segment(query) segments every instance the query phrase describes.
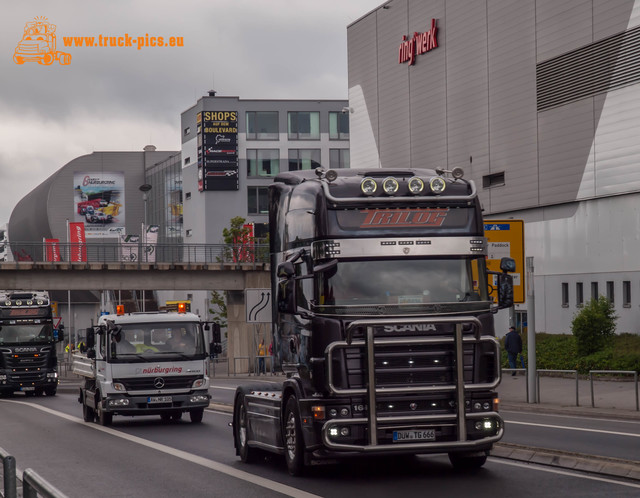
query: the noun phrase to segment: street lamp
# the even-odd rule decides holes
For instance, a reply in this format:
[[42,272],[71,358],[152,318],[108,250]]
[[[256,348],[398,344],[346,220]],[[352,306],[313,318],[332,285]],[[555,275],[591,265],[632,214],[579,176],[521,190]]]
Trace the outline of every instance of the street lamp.
[[[152,185],[145,183],[138,188],[143,193],[144,209],[144,221],[142,233],[144,249],[146,255],[146,241],[147,219],[147,210],[148,192],[152,189]],[[146,291],[142,290],[143,295],[142,300],[142,312],[146,311],[146,303],[145,305],[146,297]],[[138,256],[141,257],[141,255]]]

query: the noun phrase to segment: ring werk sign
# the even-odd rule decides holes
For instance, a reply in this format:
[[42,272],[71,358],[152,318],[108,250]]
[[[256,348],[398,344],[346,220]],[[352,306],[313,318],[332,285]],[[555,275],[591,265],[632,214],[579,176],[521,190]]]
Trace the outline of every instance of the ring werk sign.
[[415,32],[412,38],[408,39],[407,35],[403,35],[403,40],[398,49],[398,62],[401,64],[407,62],[411,65],[415,64],[416,55],[423,54],[433,49],[438,47],[437,38],[437,32],[436,19],[432,19],[430,30],[421,33]]

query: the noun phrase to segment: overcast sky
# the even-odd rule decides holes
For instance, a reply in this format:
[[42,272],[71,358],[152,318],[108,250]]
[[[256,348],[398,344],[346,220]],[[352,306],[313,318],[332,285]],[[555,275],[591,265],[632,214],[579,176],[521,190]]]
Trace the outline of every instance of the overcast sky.
[[[213,87],[221,95],[232,95],[247,99],[348,99],[346,26],[382,4],[384,0],[142,0],[39,0],[17,1],[2,0],[0,10],[0,225],[8,222],[12,210],[20,199],[69,161],[81,155],[102,150],[140,151],[146,144],[154,144],[161,150],[180,150],[180,114]],[[37,17],[43,17],[56,26],[57,50],[71,55],[70,65],[41,65],[36,62],[14,63],[14,52],[22,37],[25,24]],[[95,37],[97,42],[100,34],[112,37],[175,37],[183,37],[183,47],[137,47],[134,41],[130,47],[65,47],[63,37]]]

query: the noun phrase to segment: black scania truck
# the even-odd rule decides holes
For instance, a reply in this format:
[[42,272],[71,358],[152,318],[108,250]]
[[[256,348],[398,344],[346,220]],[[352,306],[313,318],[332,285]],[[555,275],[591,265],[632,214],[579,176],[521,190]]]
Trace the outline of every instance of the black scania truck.
[[[482,467],[493,444],[503,436],[503,422],[498,412],[497,387],[500,381],[499,345],[494,333],[494,312],[513,305],[513,259],[503,258],[500,272],[491,275],[485,264],[487,249],[480,204],[474,183],[464,179],[460,168],[450,171],[421,169],[329,170],[280,173],[269,188],[269,214],[273,307],[274,352],[276,366],[287,375],[283,383],[259,383],[239,387],[235,394],[233,425],[236,452],[245,463],[252,460],[261,449],[284,455],[291,475],[301,474],[306,465],[360,455],[447,453],[452,464],[460,469]],[[489,296],[495,287],[497,303]]]
[[0,292],[0,394],[9,395],[20,390],[27,395],[41,395],[45,393],[50,396],[56,395],[58,383],[58,367],[55,343],[63,340],[62,325],[59,330],[54,330],[51,303],[47,291],[4,291]]

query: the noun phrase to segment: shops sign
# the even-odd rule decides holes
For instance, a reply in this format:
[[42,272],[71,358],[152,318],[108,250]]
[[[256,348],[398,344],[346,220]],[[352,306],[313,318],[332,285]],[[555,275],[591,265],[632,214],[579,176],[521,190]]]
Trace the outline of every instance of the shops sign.
[[416,55],[423,54],[433,49],[438,47],[437,38],[437,32],[436,19],[432,19],[431,29],[422,33],[415,32],[412,38],[408,39],[407,35],[403,35],[403,40],[398,49],[398,62],[401,64],[407,62],[411,65],[415,64]]

